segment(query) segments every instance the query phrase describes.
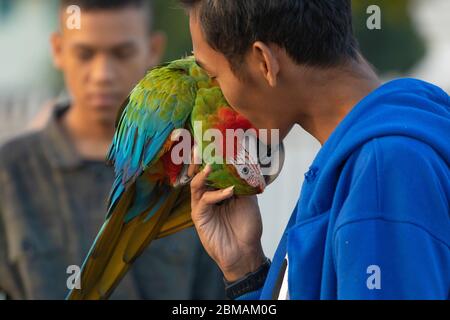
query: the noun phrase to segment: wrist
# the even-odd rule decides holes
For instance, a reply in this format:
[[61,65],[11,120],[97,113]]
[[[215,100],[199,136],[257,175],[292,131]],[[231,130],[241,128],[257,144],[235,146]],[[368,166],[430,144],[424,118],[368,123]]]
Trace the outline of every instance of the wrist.
[[259,250],[255,253],[246,255],[243,255],[239,262],[235,264],[231,267],[222,269],[223,274],[224,278],[227,282],[233,282],[243,278],[247,275],[254,272],[260,268],[267,260],[267,259],[263,252],[261,247],[261,250]]
[[230,282],[225,279],[224,280],[227,299],[233,300],[247,293],[252,292],[259,290],[263,287],[267,277],[270,267],[271,263],[269,259],[266,257],[264,263],[257,269],[253,272],[248,273],[243,277],[234,282]]

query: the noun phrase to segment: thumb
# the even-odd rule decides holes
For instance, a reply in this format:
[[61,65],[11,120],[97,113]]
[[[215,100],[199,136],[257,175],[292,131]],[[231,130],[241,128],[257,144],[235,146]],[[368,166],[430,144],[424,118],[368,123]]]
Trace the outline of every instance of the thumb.
[[212,191],[205,192],[200,200],[201,203],[208,206],[217,204],[222,201],[223,201],[232,197],[234,193],[234,186],[222,190]]

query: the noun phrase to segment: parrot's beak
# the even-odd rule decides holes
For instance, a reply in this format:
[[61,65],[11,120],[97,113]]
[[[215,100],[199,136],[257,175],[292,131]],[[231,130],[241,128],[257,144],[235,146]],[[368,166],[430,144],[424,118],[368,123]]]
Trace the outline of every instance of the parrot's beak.
[[259,180],[260,180],[259,183],[258,190],[259,188],[259,193],[262,193],[265,189],[267,185],[266,182],[266,178],[263,176],[261,176]]
[[270,185],[279,175],[283,167],[285,158],[285,151],[283,141],[277,147],[272,149],[269,156],[271,161],[267,164],[263,164],[268,161],[261,161],[265,159],[260,159],[260,165],[264,172],[264,178],[266,186]]
[[264,189],[266,189],[267,184],[266,183],[266,179],[262,174],[260,177],[259,175],[258,188],[258,193],[263,193]]

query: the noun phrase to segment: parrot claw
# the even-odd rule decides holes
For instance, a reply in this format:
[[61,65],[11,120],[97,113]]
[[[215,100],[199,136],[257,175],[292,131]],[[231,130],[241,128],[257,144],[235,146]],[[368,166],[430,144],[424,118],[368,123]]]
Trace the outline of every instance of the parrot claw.
[[175,184],[174,183],[174,187],[180,187],[188,185],[191,181],[192,181],[193,177],[189,176],[188,172],[189,168],[189,165],[185,165],[182,170]]
[[180,185],[183,186],[188,184],[192,181],[193,177],[190,177],[186,175],[186,176],[181,177],[180,181]]

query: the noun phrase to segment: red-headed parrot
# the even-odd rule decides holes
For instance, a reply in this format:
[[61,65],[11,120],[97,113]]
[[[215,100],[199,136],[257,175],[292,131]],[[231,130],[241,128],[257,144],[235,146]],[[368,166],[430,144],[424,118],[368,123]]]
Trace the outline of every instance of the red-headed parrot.
[[[226,129],[252,129],[250,122],[229,107],[220,90],[201,68],[189,57],[154,68],[135,87],[121,109],[116,126],[116,132],[108,156],[108,162],[114,165],[115,177],[109,200],[109,207],[106,219],[95,240],[82,266],[79,279],[80,289],[74,289],[68,294],[68,299],[107,299],[125,274],[133,262],[153,240],[175,233],[193,225],[190,213],[190,192],[186,169],[189,164],[174,161],[174,150],[181,142],[179,133],[185,128],[194,139],[197,146],[208,147],[209,141],[203,141],[202,132],[212,129],[226,137]],[[207,180],[211,187],[220,189],[235,185],[235,195],[254,195],[262,192],[266,185],[259,163],[254,159],[244,143],[238,139],[230,153],[225,151],[229,142],[225,138],[215,144],[222,144],[222,148],[203,159],[202,164],[210,163],[213,169]],[[215,160],[222,157],[223,163]],[[190,151],[194,141],[188,145]]]

